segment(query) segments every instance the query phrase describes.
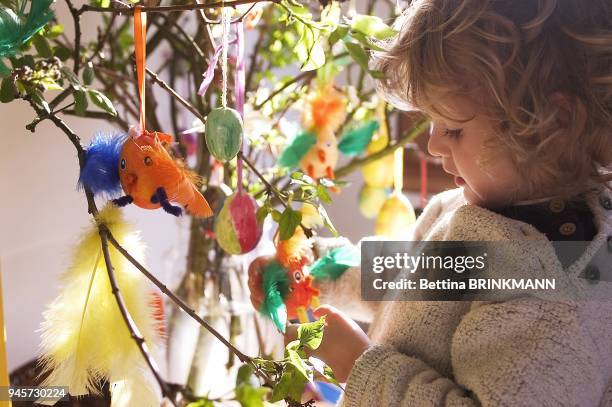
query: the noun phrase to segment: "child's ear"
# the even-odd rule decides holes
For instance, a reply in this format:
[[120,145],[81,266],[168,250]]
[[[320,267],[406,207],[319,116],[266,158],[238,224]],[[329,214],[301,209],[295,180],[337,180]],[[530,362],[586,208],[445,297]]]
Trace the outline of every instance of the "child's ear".
[[551,103],[552,107],[558,109],[557,120],[560,127],[563,128],[568,129],[572,126],[579,134],[584,128],[586,123],[587,115],[586,109],[581,99],[576,96],[571,96],[562,92],[554,92],[549,97],[549,102]]

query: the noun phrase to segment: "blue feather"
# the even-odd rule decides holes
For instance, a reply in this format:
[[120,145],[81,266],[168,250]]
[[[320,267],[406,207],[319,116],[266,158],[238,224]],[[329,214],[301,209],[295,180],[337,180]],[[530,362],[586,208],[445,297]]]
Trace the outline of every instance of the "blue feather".
[[104,195],[108,197],[113,197],[121,194],[121,188],[119,176],[119,159],[124,141],[126,140],[126,135],[122,134],[118,134],[111,136],[103,134],[97,134],[86,150],[85,165],[81,171],[78,183],[81,188],[86,187],[92,191],[95,195]]
[[18,52],[20,47],[36,34],[41,29],[53,18],[53,12],[50,7],[54,0],[32,0],[29,14],[25,17],[24,13],[27,1],[23,2],[16,14],[13,10],[6,8],[0,8],[0,57],[9,57],[13,56]]

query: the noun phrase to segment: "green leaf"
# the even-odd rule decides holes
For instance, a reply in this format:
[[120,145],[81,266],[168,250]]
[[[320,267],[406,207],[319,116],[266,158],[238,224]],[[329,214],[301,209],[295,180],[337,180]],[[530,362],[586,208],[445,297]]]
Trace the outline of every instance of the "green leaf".
[[332,202],[331,195],[330,197],[329,193],[324,185],[320,184],[316,187],[317,195],[321,201],[322,201],[327,204],[331,204]]
[[73,90],[73,94],[75,102],[75,106],[74,109],[76,114],[80,116],[84,116],[88,106],[87,95],[83,89],[79,88]]
[[11,77],[3,78],[0,88],[0,102],[4,103],[8,103],[14,100],[17,95],[17,89]]
[[215,407],[215,406],[214,402],[208,399],[203,399],[187,404],[186,407]]
[[321,43],[322,35],[320,30],[316,30],[312,27],[298,22],[295,23],[297,31],[301,34],[300,39],[294,49],[299,60],[303,65],[299,68],[303,71],[308,71],[317,69],[324,65],[325,61],[325,53]]
[[300,225],[302,216],[301,212],[295,211],[291,207],[287,207],[284,212],[283,212],[279,222],[279,236],[280,240],[286,240],[290,239],[293,235],[296,228]]
[[259,208],[256,213],[256,219],[258,223],[263,223],[265,219],[268,215],[270,212],[270,207],[266,201],[266,204]]
[[297,335],[298,339],[303,347],[305,346],[315,351],[321,344],[323,338],[323,334],[325,323],[325,315],[317,321],[308,323],[300,324],[298,328]]
[[305,385],[307,381],[301,373],[297,372],[296,368],[291,364],[287,364],[284,369],[280,381],[274,386],[270,402],[276,402],[288,398],[293,400],[299,402],[303,393]]
[[235,399],[240,403],[241,407],[264,407],[264,398],[266,394],[271,390],[265,387],[260,387],[256,388],[246,384],[242,384],[237,386],[235,390]]
[[238,386],[245,383],[250,383],[250,380],[253,374],[253,368],[250,366],[245,364],[240,367],[237,373],[236,384],[236,386]]
[[313,366],[314,370],[324,377],[331,383],[335,385],[341,387],[337,380],[332,370],[329,366],[319,359],[314,357],[310,357],[309,360],[310,364]]
[[289,362],[304,378],[310,382],[314,381],[313,380],[313,372],[306,364],[302,359],[299,354],[296,350],[288,350],[288,356]]
[[74,72],[70,69],[67,67],[62,67],[61,70],[63,77],[67,79],[70,84],[72,85],[74,89],[80,89],[81,85],[78,78]]
[[49,58],[53,56],[53,52],[48,42],[43,36],[39,35],[35,35],[32,40],[35,47],[40,57],[47,58]]
[[46,36],[46,38],[50,39],[54,39],[59,37],[64,32],[64,28],[63,24],[56,24],[51,27],[47,29]]
[[277,223],[279,223],[282,217],[282,216],[281,212],[275,209],[273,209],[271,213],[272,217],[273,220]]
[[368,60],[368,56],[365,50],[358,44],[347,41],[344,41],[344,45],[351,56],[359,66],[367,72],[369,72]]
[[357,32],[353,32],[352,37],[358,41],[360,43],[366,48],[378,51],[386,51],[385,49],[379,46],[372,42],[371,38],[361,33]]
[[317,208],[320,216],[323,218],[324,224],[330,231],[336,238],[339,234],[335,227],[333,225],[323,205],[318,205]]
[[38,91],[36,91],[30,95],[35,104],[43,109],[46,113],[50,113],[50,108],[48,104],[41,93]]
[[254,357],[253,360],[257,367],[262,370],[269,374],[273,374],[277,372],[276,366],[277,366],[276,362],[258,357]]
[[84,69],[82,75],[84,84],[87,86],[91,85],[94,79],[94,71],[93,66],[91,62],[90,61]]
[[53,48],[53,54],[59,58],[63,62],[69,59],[72,55],[72,51],[69,49],[65,47],[61,46],[56,46],[54,47]]
[[117,113],[111,101],[102,93],[96,90],[87,90],[88,94],[91,101],[97,106],[111,115],[116,117]]
[[340,40],[345,38],[345,37],[348,33],[350,29],[349,25],[343,24],[339,24],[336,29],[330,35],[328,41],[330,45],[330,47]]
[[383,40],[391,38],[395,36],[398,33],[382,21],[380,17],[368,15],[361,15],[359,14],[354,16],[351,22],[351,29],[367,36],[373,37],[379,40]]

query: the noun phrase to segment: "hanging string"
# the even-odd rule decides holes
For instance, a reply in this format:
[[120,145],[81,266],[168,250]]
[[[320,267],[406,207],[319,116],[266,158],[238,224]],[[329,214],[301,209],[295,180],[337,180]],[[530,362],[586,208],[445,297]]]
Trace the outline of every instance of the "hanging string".
[[226,8],[222,6],[221,12],[222,34],[222,86],[221,103],[223,108],[227,108],[227,73],[228,65],[229,29],[229,20],[227,14]]
[[419,155],[420,163],[420,173],[421,183],[420,188],[420,200],[419,207],[424,208],[426,203],[428,191],[428,185],[427,160],[424,153],[420,151]]
[[[244,28],[243,22],[239,20],[236,24],[237,48],[235,78],[235,94],[236,108],[244,123],[245,84],[246,71],[245,60]],[[239,156],[237,159],[237,185],[238,193],[241,194],[243,186],[243,164],[242,160]],[[242,152],[243,144],[240,147],[240,152]]]
[[145,124],[145,72],[146,50],[146,13],[141,11],[141,6],[136,6],[134,12],[134,36],[135,48],[136,68],[138,92],[140,100],[139,130],[142,134],[146,129]]
[[403,189],[403,155],[404,151],[403,147],[398,147],[394,153],[394,194],[401,194]]

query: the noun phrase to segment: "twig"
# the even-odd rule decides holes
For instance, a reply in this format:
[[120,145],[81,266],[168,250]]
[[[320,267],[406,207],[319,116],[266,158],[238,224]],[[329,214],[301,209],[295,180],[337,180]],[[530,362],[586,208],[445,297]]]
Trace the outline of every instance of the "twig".
[[110,231],[107,226],[99,223],[98,227],[101,240],[103,254],[109,279],[111,285],[112,291],[124,321],[128,328],[133,339],[136,343],[142,355],[159,385],[163,395],[175,405],[174,401],[169,388],[167,384],[160,375],[158,366],[151,357],[145,341],[128,311],[124,300],[116,281],[113,266],[111,262],[108,244],[109,237],[111,236]]
[[80,65],[81,33],[80,16],[80,12],[73,5],[71,0],[66,0],[69,9],[74,21],[75,30],[74,53],[73,57],[74,61],[73,70],[76,75],[78,75],[80,69]]
[[429,119],[421,119],[408,133],[401,137],[394,143],[389,145],[383,149],[366,157],[354,159],[344,166],[336,170],[335,174],[338,178],[345,176],[350,173],[355,169],[377,160],[389,154],[393,153],[398,147],[402,146],[411,141],[428,128],[429,124]]
[[[287,201],[280,191],[265,178],[257,169],[244,155],[242,151],[239,151],[237,157],[240,159],[249,167],[266,186],[266,187],[280,202],[285,208],[289,208]],[[303,230],[307,238],[311,238],[313,234],[311,229],[307,227],[300,223],[300,226]]]
[[[108,249],[108,237],[110,233],[106,225],[99,224],[98,228],[101,239],[102,249],[108,274],[114,297],[131,336],[134,340],[160,387],[163,395],[166,397],[175,405],[167,385],[160,375],[157,366],[150,356],[145,341],[128,312],[124,301],[115,279],[114,272]],[[83,168],[85,163],[85,150],[82,146],[78,135],[63,122],[54,112],[44,114],[44,119],[49,119],[66,134],[77,150],[80,168]],[[85,193],[88,204],[88,212],[94,216],[98,215],[98,212],[92,192],[87,188],[85,188]],[[41,116],[41,109],[26,95],[26,99],[37,113]]]
[[[255,365],[251,358],[240,351],[224,337],[214,328],[202,318],[191,308],[170,290],[160,281],[154,276],[124,248],[120,244],[107,229],[108,241],[130,262],[177,305],[180,308],[207,330],[226,346],[233,354],[237,356],[242,363],[246,363],[254,367],[256,371],[260,370]],[[269,384],[270,381],[269,377],[265,376],[265,378]]]
[[281,87],[269,95],[265,100],[258,104],[254,106],[253,110],[258,110],[264,105],[271,100],[277,95],[284,91],[288,87],[304,79],[310,79],[316,76],[316,71],[306,71],[290,80]]
[[85,61],[85,65],[93,61],[93,60],[102,50],[105,44],[109,38],[116,18],[116,14],[113,14],[105,32],[102,36],[98,38],[98,42],[96,48],[90,57]]
[[[219,2],[204,4],[192,4],[180,5],[158,6],[145,6],[141,7],[141,12],[173,12],[180,11],[201,10],[213,8],[230,7],[234,7],[240,5],[265,2],[275,3],[279,4],[281,0],[235,0],[231,1]],[[118,8],[114,7],[105,8],[86,4],[79,9],[79,14],[90,11],[97,12],[110,12],[129,15],[133,14],[134,7],[125,8],[125,7]]]
[[186,108],[200,120],[204,123],[206,119],[197,109],[181,96],[164,81],[155,73],[148,68],[146,68],[146,71],[157,84],[168,92],[180,103]]

